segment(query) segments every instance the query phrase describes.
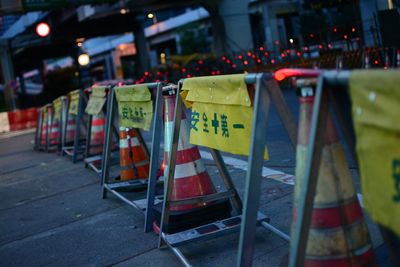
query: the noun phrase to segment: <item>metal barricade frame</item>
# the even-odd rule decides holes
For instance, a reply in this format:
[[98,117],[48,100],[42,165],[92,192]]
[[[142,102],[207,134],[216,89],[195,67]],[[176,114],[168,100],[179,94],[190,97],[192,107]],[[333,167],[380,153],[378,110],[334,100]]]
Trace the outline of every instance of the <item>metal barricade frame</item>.
[[[93,115],[89,114],[88,115],[87,129],[86,136],[86,140],[84,156],[84,160],[85,168],[89,168],[93,170],[94,172],[100,176],[101,176],[102,170],[103,152],[96,154],[92,154],[90,153],[91,143],[91,134],[93,118]],[[107,116],[108,109],[107,109],[112,89],[115,85],[109,85],[107,86],[106,87],[106,102],[101,111],[106,118]],[[112,126],[114,135],[118,137],[118,132],[115,126],[113,124]],[[94,163],[98,161],[100,161],[100,168]],[[104,147],[105,142],[103,140],[103,151],[105,146]],[[112,159],[113,158],[117,158],[118,157],[113,155]]]
[[[331,109],[337,117],[337,119],[341,125],[350,125],[346,120],[346,116],[341,111],[339,98],[338,94],[342,91],[348,92],[348,83],[351,71],[324,71],[318,78],[312,115],[305,170],[304,181],[298,206],[297,219],[297,223],[295,224],[293,238],[290,245],[289,267],[299,266],[303,266],[305,258],[306,246],[310,227],[313,204],[318,178],[319,167],[321,162],[321,157],[323,146],[323,142],[328,114]],[[357,155],[355,151],[355,136],[350,132],[354,131],[348,127],[341,127],[340,129],[349,148],[351,156],[357,163]],[[383,233],[384,240],[389,250],[392,251],[397,265],[400,261],[399,256],[394,253],[397,248],[393,247],[387,236]],[[381,232],[386,230],[382,227]]]
[[[111,90],[107,104],[107,110],[105,135],[105,139],[103,151],[102,172],[102,195],[103,199],[107,197],[108,191],[121,200],[145,215],[145,220],[144,231],[147,232],[151,231],[154,215],[153,209],[156,198],[155,194],[157,181],[157,176],[159,164],[159,155],[161,139],[162,125],[162,82],[158,82],[156,83],[141,84],[147,86],[149,90],[156,90],[155,99],[155,105],[152,126],[152,144],[151,151],[149,156],[150,160],[149,167],[150,171],[147,180],[135,180],[110,183],[111,148],[112,138],[112,128],[115,128],[114,123],[114,119],[117,106],[116,95],[115,90]],[[119,189],[137,187],[142,187],[147,185],[147,195],[146,199],[136,200],[131,201],[116,190]],[[136,131],[140,143],[147,147],[141,136],[139,129],[132,128]]]
[[[78,114],[76,115],[75,128],[74,140],[72,146],[67,146],[66,143],[67,128],[66,126],[63,132],[62,149],[62,155],[66,155],[71,157],[73,163],[79,162],[78,161],[83,159],[84,153],[84,149],[80,142],[81,122],[84,127],[86,127],[84,119],[84,107],[87,103],[87,99],[84,90],[79,89],[78,110]],[[69,100],[68,102],[65,120],[66,125],[68,124],[69,112],[71,101]]]
[[[296,144],[297,127],[291,116],[287,105],[279,88],[270,73],[264,74],[249,74],[245,76],[246,85],[256,85],[255,92],[253,112],[252,133],[250,151],[248,160],[249,168],[246,174],[246,185],[243,209],[242,204],[231,179],[219,150],[209,148],[219,171],[227,191],[197,198],[170,201],[175,170],[181,119],[182,121],[182,101],[180,96],[183,80],[179,82],[177,90],[173,124],[173,133],[171,137],[171,147],[168,158],[170,159],[168,173],[164,186],[166,186],[160,228],[159,247],[167,245],[185,266],[191,266],[189,262],[177,247],[195,240],[204,240],[227,234],[240,229],[239,252],[237,262],[238,266],[251,266],[254,243],[255,229],[258,224],[270,230],[284,239],[289,241],[289,236],[274,227],[267,222],[268,218],[258,210],[264,153],[264,149],[266,145],[266,138],[267,118],[271,100],[274,102],[292,143]],[[195,203],[199,201],[204,202],[220,198],[233,198],[233,204],[239,215],[217,222],[169,235],[163,232],[169,220],[169,209],[171,205]],[[194,235],[197,229],[210,225],[215,225],[219,230],[203,235]],[[223,223],[230,220],[239,220],[235,227],[228,227]],[[192,237],[188,237],[190,232]]]

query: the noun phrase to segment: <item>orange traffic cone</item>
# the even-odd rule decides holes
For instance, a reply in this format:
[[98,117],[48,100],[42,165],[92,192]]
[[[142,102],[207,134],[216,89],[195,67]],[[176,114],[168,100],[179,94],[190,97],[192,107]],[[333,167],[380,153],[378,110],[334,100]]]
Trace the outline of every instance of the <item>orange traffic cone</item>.
[[119,140],[120,152],[120,176],[121,180],[142,179],[147,179],[149,175],[149,159],[146,153],[144,147],[140,143],[137,137],[136,137],[134,129],[129,129],[124,127],[120,127],[119,135],[120,141]]
[[99,154],[102,152],[105,134],[104,132],[105,126],[105,119],[104,115],[101,113],[93,116],[91,128],[91,140],[90,145],[91,143],[90,153],[93,154]]
[[41,111],[42,121],[41,129],[40,140],[40,145],[46,145],[47,141],[46,139],[47,135],[47,107],[43,107]]
[[[304,266],[311,267],[322,267],[373,266],[375,262],[367,226],[364,220],[362,211],[358,201],[350,172],[345,157],[343,149],[336,134],[332,118],[328,117],[326,132],[324,139],[324,144],[315,195],[310,229],[308,237]],[[296,222],[296,205],[303,182],[310,124],[314,97],[300,97],[300,117],[297,152],[296,179],[293,215],[293,221]]]
[[[50,128],[50,145],[56,145],[58,144],[59,130],[59,123],[58,119],[54,119],[54,117]],[[52,115],[54,111],[52,109],[50,113],[51,115],[49,116],[54,116]]]
[[[173,187],[171,195],[171,201],[193,198],[216,193],[214,186],[203,164],[198,147],[190,144],[189,139],[189,123],[183,111],[178,144],[178,149],[176,157],[176,162]],[[170,214],[169,225],[166,226],[166,233],[173,233],[227,218],[230,216],[231,207],[229,200],[221,200],[212,202],[174,206],[170,208]],[[164,118],[165,125],[164,138],[164,159],[163,164],[165,164],[164,172],[164,176],[168,175],[169,153],[172,146],[171,141],[171,137],[173,133],[173,124],[176,95],[167,95],[163,97],[165,101]],[[155,233],[159,233],[159,217],[153,225]],[[161,217],[161,211],[156,208],[156,215]]]
[[76,127],[76,119],[75,121],[76,116],[72,114],[68,114],[68,118],[66,130],[66,142],[67,144],[73,142],[74,142],[75,133]]

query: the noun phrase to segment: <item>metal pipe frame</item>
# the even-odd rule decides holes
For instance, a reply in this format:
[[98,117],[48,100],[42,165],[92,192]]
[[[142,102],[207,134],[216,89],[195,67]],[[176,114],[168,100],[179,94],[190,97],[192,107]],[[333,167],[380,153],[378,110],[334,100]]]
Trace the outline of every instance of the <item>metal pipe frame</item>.
[[[157,176],[159,164],[159,156],[162,127],[162,89],[163,83],[159,82],[157,83],[150,83],[146,84],[149,90],[156,90],[155,99],[155,106],[152,126],[153,130],[152,135],[152,146],[150,156],[150,170],[148,180],[143,179],[131,181],[126,181],[118,183],[110,183],[111,150],[112,144],[112,132],[114,125],[114,118],[116,113],[117,105],[115,93],[114,89],[108,94],[105,139],[103,151],[102,174],[103,198],[106,198],[109,191],[127,204],[138,210],[145,215],[145,220],[144,231],[147,232],[151,231],[154,218],[155,191],[157,182]],[[119,188],[123,188],[139,186],[143,186],[147,186],[147,198],[146,207],[144,211],[142,207],[138,206],[135,202],[128,199],[124,196],[116,191]],[[146,149],[148,149],[143,139],[139,140]],[[135,130],[140,134],[139,128]]]
[[62,96],[61,99],[61,109],[59,121],[59,133],[57,141],[57,152],[58,154],[62,153],[62,144],[64,129],[65,125],[64,121],[65,117],[65,111],[67,107],[67,98],[66,96]]
[[35,132],[35,138],[34,149],[35,151],[39,151],[40,149],[40,142],[42,129],[43,119],[43,115],[42,110],[43,109],[39,108],[37,114],[37,124]]
[[46,137],[45,148],[45,152],[49,152],[50,135],[51,127],[51,117],[53,116],[50,116],[49,111],[51,108],[51,104],[48,104],[46,107],[47,112],[46,122],[47,123],[46,128]]
[[[311,220],[313,201],[315,195],[315,191],[320,163],[320,156],[322,152],[323,144],[323,137],[326,131],[325,122],[329,106],[332,106],[334,112],[338,117],[339,121],[343,120],[344,115],[338,112],[338,107],[335,102],[335,89],[340,88],[348,89],[348,84],[351,71],[325,71],[321,76],[318,82],[311,122],[307,157],[305,169],[304,184],[302,190],[298,208],[298,220],[295,226],[294,231],[293,240],[290,246],[290,256],[289,267],[303,266],[305,258],[305,252]],[[395,262],[400,260],[398,255],[394,252],[400,248],[393,247],[390,241],[384,237],[384,240],[388,248],[389,252],[393,252]],[[352,154],[356,157],[355,146],[353,141],[346,137],[347,134],[344,134],[346,141]]]
[[306,162],[303,187],[301,188],[300,197],[297,210],[297,220],[294,229],[293,238],[290,245],[290,253],[289,266],[303,266],[305,258],[305,253],[310,225],[314,199],[318,178],[318,174],[320,165],[323,146],[323,139],[326,129],[326,123],[330,104],[331,96],[329,91],[325,89],[325,86],[344,86],[348,84],[349,71],[325,71],[318,79],[312,114],[310,130],[310,134],[308,142]]
[[[296,144],[295,138],[297,130],[294,120],[286,109],[287,105],[276,83],[273,89],[268,88],[267,81],[271,87],[272,74],[249,74],[245,76],[245,81],[247,85],[256,84],[256,89],[254,107],[254,116],[253,120],[251,145],[249,157],[249,169],[246,176],[245,201],[243,207],[242,221],[241,225],[238,257],[237,262],[238,266],[251,266],[252,260],[255,231],[258,222],[257,218],[258,210],[264,153],[266,144],[266,139],[267,117],[270,104],[270,95],[274,95],[272,98],[276,106],[281,105],[278,110],[287,130],[292,143]],[[175,247],[168,242],[168,236],[164,231],[169,222],[170,207],[180,202],[184,203],[188,202],[187,200],[177,201],[171,201],[171,196],[176,163],[176,159],[182,114],[182,101],[179,94],[183,84],[183,79],[178,84],[175,106],[171,147],[169,153],[168,175],[166,178],[162,214],[160,227],[159,248],[163,246],[167,245],[185,266],[191,266],[186,257]],[[223,159],[218,150],[212,149],[210,150],[227,189],[233,196],[231,199],[235,208],[241,213],[242,209],[242,203],[238,195],[224,163]],[[289,240],[289,236],[274,227],[265,221],[261,221],[261,225],[286,240]],[[221,236],[224,231],[218,231],[217,236]],[[232,229],[227,229],[226,233],[230,233]],[[274,90],[273,94],[269,90]]]
[[[94,165],[94,161],[101,160],[102,160],[102,153],[95,155],[90,154],[91,142],[91,133],[93,118],[93,116],[89,114],[88,116],[87,129],[86,140],[84,156],[84,160],[85,168],[89,167],[93,170],[98,174],[101,175],[101,166],[100,169],[98,168]],[[108,101],[109,97],[108,96],[111,91],[113,86],[107,86],[106,91],[106,99],[107,104],[104,105],[101,112],[106,116],[107,112]],[[104,148],[104,141],[103,143],[103,150]]]
[[79,155],[85,153],[81,151],[80,143],[81,123],[85,124],[84,123],[84,116],[83,118],[84,112],[84,105],[87,104],[87,100],[85,98],[85,94],[84,90],[79,90],[78,112],[76,119],[76,124],[74,140],[72,155],[72,162],[75,163],[82,158],[78,158],[79,156],[83,156],[84,155]]
[[61,149],[61,156],[62,156],[66,155],[65,150],[68,148],[66,143],[67,135],[67,131],[69,115],[70,99],[68,95],[66,97],[65,110],[64,108],[62,112],[63,118],[63,128],[62,132]]

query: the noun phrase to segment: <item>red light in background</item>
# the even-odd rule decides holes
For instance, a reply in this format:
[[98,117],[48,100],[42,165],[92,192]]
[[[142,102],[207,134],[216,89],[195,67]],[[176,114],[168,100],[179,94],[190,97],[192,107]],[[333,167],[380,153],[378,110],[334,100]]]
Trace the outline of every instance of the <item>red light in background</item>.
[[264,50],[264,47],[259,47],[259,50],[262,51]]
[[337,32],[337,28],[335,26],[333,29],[334,30],[332,31],[336,33]]
[[248,52],[247,55],[248,56],[250,57],[252,55],[251,52]]
[[50,27],[48,23],[42,22],[38,24],[37,23],[36,30],[37,35],[43,38],[48,36],[50,33]]
[[347,40],[348,38],[348,36],[347,35],[342,36],[345,37],[343,38]]
[[313,78],[318,77],[320,73],[320,71],[311,69],[280,69],[274,73],[274,76],[275,80],[280,81],[290,77],[294,77]]
[[261,63],[261,60],[259,59],[257,59],[257,63]]
[[357,31],[356,30],[353,26],[352,31],[353,33]]
[[244,65],[248,65],[248,61],[246,59],[243,63]]
[[275,64],[275,60],[273,59],[271,59],[270,63],[273,64]]

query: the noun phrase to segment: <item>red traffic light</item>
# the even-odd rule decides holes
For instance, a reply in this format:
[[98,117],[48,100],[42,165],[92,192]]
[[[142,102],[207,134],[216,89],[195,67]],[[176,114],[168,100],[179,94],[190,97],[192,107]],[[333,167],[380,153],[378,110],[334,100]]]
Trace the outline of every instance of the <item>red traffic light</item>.
[[50,33],[50,27],[48,23],[42,22],[38,24],[37,24],[36,28],[36,32],[38,36],[43,37],[43,38],[48,36]]

